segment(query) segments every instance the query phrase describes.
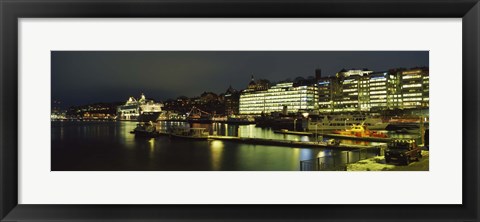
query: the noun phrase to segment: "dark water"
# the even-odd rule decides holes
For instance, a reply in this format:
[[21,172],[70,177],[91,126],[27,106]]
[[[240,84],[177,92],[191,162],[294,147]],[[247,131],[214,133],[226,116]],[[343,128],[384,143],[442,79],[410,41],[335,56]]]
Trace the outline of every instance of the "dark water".
[[[211,141],[194,141],[172,140],[164,136],[153,139],[143,138],[136,138],[131,132],[136,126],[136,122],[52,122],[51,133],[52,147],[51,151],[52,171],[171,171],[175,170],[186,171],[234,170],[243,171],[295,171],[300,169],[300,161],[333,154],[341,151],[315,148],[304,148],[298,147],[294,148],[245,144],[215,140]],[[275,134],[269,129],[264,129],[249,125],[242,126],[214,123],[216,124],[193,124],[192,127],[200,127],[207,128],[212,134],[249,137],[310,141],[315,139],[305,136]],[[188,123],[176,122],[162,122],[157,126],[162,130],[167,130],[173,125],[183,125]]]
[[[167,137],[160,137],[155,139],[137,138],[128,132],[134,129],[136,123],[132,122],[70,122],[52,122],[52,171],[68,170],[93,171],[109,171],[113,170],[132,171],[182,170],[186,171],[235,170],[247,171],[252,170],[277,170],[281,171],[294,170],[299,170],[299,161],[329,154],[328,150],[305,148],[294,148],[241,144],[232,142],[216,141],[193,141],[171,140]],[[221,124],[198,125],[194,123],[193,127],[208,127],[211,132],[216,131],[220,135],[237,135],[251,137],[276,138],[298,140],[309,140],[307,136],[283,135],[275,134],[270,130],[257,128],[252,125],[241,126]],[[167,123],[163,122],[160,127],[165,130],[172,125],[177,125],[186,123]]]

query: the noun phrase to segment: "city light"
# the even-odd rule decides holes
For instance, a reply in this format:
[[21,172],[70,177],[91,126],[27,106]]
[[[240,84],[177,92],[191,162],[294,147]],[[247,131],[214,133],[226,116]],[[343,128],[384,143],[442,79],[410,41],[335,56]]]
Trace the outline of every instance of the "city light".
[[[363,64],[376,70],[338,67],[354,64],[342,61],[335,65],[328,65],[323,75],[320,69],[310,70],[317,65],[295,64],[295,60],[283,63],[294,68],[290,69],[284,68],[258,69],[259,60],[251,66],[237,65],[245,61],[222,63],[220,58],[211,63],[225,69],[219,75],[208,75],[216,69],[200,69],[181,74],[175,68],[168,71],[158,68],[155,75],[144,76],[140,79],[133,79],[130,75],[118,82],[100,82],[91,85],[104,85],[91,100],[72,99],[67,106],[52,97],[51,122],[52,170],[171,170],[180,171],[243,170],[319,170],[323,171],[364,170],[386,170],[397,169],[394,162],[406,163],[407,170],[428,170],[429,126],[429,68],[416,66],[429,64],[425,62],[404,65],[411,68],[397,68],[401,66],[396,57],[394,61],[386,62],[382,59],[375,59],[383,64],[375,64],[354,60],[355,64]],[[402,146],[414,154],[387,152]],[[422,167],[409,167],[410,161],[422,163]],[[331,64],[321,60],[314,60],[322,64]],[[185,67],[192,66],[186,59]],[[420,161],[421,155],[425,156],[426,161]],[[368,167],[361,168],[364,160]],[[257,80],[251,72],[258,73]],[[62,99],[73,97],[70,93]],[[246,63],[254,59],[247,57]],[[159,72],[163,78],[156,78]]]

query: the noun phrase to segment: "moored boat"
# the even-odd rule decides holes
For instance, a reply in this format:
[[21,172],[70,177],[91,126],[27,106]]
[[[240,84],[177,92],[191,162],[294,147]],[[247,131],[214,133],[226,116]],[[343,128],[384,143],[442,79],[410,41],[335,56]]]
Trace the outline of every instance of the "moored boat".
[[326,131],[343,130],[355,125],[362,125],[366,127],[371,130],[385,130],[389,124],[388,122],[383,122],[382,118],[371,117],[360,115],[335,115],[331,116],[325,115],[319,115],[315,116],[309,116],[307,124],[307,131],[319,131],[324,130]]
[[130,97],[125,104],[117,107],[117,120],[138,121],[143,122],[156,121],[159,117],[162,111],[163,104],[156,102],[150,99],[146,99],[145,94],[144,96],[143,92],[138,100],[134,97]]
[[138,123],[135,129],[129,133],[135,134],[136,137],[155,137],[159,136],[159,132],[156,129],[156,128],[152,122],[145,122],[141,123]]
[[332,133],[346,136],[358,137],[367,138],[388,138],[388,136],[386,134],[379,132],[368,130],[365,126],[361,125],[354,125],[349,129],[345,130],[341,130],[335,131]]
[[209,135],[208,131],[207,133],[205,128],[174,128],[170,134],[171,138],[182,139],[202,140],[208,140],[209,136]]

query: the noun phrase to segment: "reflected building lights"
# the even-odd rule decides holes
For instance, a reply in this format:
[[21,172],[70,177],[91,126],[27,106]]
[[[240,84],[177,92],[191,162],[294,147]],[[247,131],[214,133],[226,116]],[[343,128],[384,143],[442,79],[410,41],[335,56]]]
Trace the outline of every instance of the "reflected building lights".
[[148,141],[149,145],[149,158],[152,159],[154,158],[155,150],[155,140],[156,139],[152,138]]
[[310,159],[312,157],[312,153],[313,153],[312,149],[299,149],[300,151],[300,159],[304,160],[306,159]]
[[224,145],[223,141],[218,140],[214,140],[210,142],[211,159],[212,169],[215,170],[221,170],[221,166],[222,154],[224,146]]

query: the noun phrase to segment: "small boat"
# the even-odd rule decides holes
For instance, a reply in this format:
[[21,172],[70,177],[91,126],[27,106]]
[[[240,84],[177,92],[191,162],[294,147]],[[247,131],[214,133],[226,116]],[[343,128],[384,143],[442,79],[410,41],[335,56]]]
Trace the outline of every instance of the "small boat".
[[315,115],[310,115],[306,123],[308,131],[317,131],[321,130],[328,131],[341,130],[354,125],[362,125],[367,127],[371,130],[385,130],[389,124],[388,122],[384,122],[381,118],[377,117],[358,115],[317,115],[313,114]]
[[159,136],[159,133],[153,123],[150,121],[151,122],[146,122],[138,123],[135,129],[129,133],[135,134],[136,137],[155,137]]
[[351,128],[351,129],[336,131],[334,131],[334,134],[356,137],[364,137],[369,138],[367,137],[374,138],[388,138],[388,136],[386,134],[374,131],[369,131],[371,130],[366,129],[366,127],[362,125],[358,125],[354,124]]
[[208,140],[209,136],[209,133],[205,131],[207,130],[204,128],[174,128],[170,134],[171,138],[182,139],[205,140]]

